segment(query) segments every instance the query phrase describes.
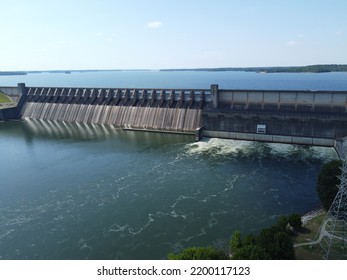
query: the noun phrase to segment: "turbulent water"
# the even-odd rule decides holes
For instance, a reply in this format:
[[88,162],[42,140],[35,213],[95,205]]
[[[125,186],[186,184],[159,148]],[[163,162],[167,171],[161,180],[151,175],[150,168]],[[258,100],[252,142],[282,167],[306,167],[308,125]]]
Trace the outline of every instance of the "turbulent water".
[[0,258],[5,259],[163,259],[170,252],[189,246],[211,246],[224,247],[233,230],[239,230],[245,233],[255,232],[273,223],[279,215],[295,212],[302,214],[318,207],[319,203],[315,189],[316,179],[322,163],[337,156],[332,149],[214,139],[204,139],[196,144],[190,136],[144,133],[118,130],[110,126],[103,126],[41,121],[27,121],[18,123],[0,123],[0,152],[1,156],[0,171]]
[[[164,259],[169,252],[177,252],[188,246],[208,246],[225,247],[233,231],[238,229],[243,233],[255,233],[274,222],[278,216],[295,212],[302,214],[321,207],[316,192],[316,180],[323,163],[338,156],[332,148],[323,148],[214,139],[205,139],[195,143],[192,136],[124,131],[109,125],[92,125],[54,121],[29,120],[21,122],[0,123],[0,259]],[[144,72],[111,72],[60,74],[31,74],[26,76],[0,77],[0,86],[13,86],[20,82],[25,82],[30,86],[45,86],[195,88],[208,88],[211,83],[218,83],[221,88],[341,90],[347,90],[346,73],[306,74],[279,74],[188,72],[176,72],[168,73],[148,71]]]

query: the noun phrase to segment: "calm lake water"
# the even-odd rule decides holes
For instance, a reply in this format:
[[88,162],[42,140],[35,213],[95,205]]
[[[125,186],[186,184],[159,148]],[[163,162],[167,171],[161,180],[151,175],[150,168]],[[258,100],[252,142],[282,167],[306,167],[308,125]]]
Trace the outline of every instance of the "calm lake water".
[[347,73],[275,73],[263,74],[252,72],[233,72],[229,71],[221,72],[187,71],[162,72],[160,71],[107,71],[103,72],[73,72],[69,74],[46,73],[36,74],[31,74],[23,76],[0,76],[0,86],[15,86],[20,82],[24,82],[29,86],[76,87],[92,87],[157,88],[197,88],[204,89],[210,88],[210,84],[219,84],[220,88],[235,89],[279,89],[322,90],[347,90]]
[[[246,233],[256,233],[262,228],[272,224],[278,216],[295,212],[301,214],[320,207],[315,188],[318,174],[322,164],[328,160],[338,158],[332,148],[308,147],[214,139],[207,139],[197,142],[190,136],[135,132],[118,130],[110,126],[37,121],[29,121],[0,123],[0,259],[164,259],[169,252],[176,252],[188,246],[208,246],[225,247],[234,229]],[[306,74],[262,74],[238,72],[149,72],[107,72],[60,74],[33,74],[25,76],[0,77],[0,86],[11,86],[23,81],[30,86],[143,87],[208,88],[213,83],[218,83],[222,88],[302,89],[347,90],[346,73]]]

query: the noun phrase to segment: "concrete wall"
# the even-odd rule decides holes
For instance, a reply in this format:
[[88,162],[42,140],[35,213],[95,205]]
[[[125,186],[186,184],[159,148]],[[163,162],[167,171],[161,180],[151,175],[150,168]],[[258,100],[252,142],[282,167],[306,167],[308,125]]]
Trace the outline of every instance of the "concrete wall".
[[26,97],[27,91],[25,84],[21,83],[16,87],[0,87],[0,92],[2,92],[10,96],[10,98],[15,102],[14,106],[10,108],[0,109],[0,121],[6,120],[19,119],[21,118],[21,111],[26,101]]
[[0,92],[2,92],[8,95],[12,98],[12,96],[18,96],[22,93],[20,92],[18,87],[0,87]]
[[227,106],[231,109],[238,110],[273,110],[296,111],[301,111],[305,112],[309,111],[316,112],[347,112],[347,91],[286,91],[266,90],[268,91],[260,90],[219,90],[218,97],[219,106]]
[[295,136],[303,137],[326,138],[333,139],[343,137],[347,135],[347,115],[314,114],[280,113],[274,113],[264,112],[260,113],[244,112],[235,112],[229,113],[223,112],[209,112],[205,109],[202,113],[202,122],[206,130],[226,132],[253,133],[257,133],[257,125],[261,124],[266,125],[266,134],[274,135]]
[[[287,143],[292,143],[313,145],[332,146],[331,139],[338,139],[347,136],[347,91],[296,91],[274,90],[220,90],[215,86],[211,86],[212,98],[213,102],[207,105],[202,112],[202,122],[204,126],[204,136],[227,138],[246,140]],[[257,128],[258,125],[265,125],[266,129],[265,133],[258,133]]]
[[240,140],[249,141],[270,142],[278,143],[295,144],[320,146],[333,147],[335,146],[336,141],[333,139],[306,137],[291,136],[275,135],[266,134],[266,135],[261,134],[247,133],[232,132],[220,131],[216,131],[204,130],[204,136],[206,137],[219,138]]
[[13,107],[13,108],[0,109],[0,121],[15,120],[19,119],[19,114],[20,112],[17,107]]

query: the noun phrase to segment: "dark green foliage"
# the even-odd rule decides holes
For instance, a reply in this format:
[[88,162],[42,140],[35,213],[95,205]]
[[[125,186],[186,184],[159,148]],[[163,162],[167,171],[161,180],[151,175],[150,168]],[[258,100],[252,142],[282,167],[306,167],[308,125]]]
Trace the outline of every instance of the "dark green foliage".
[[[301,217],[297,214],[293,214],[288,216],[281,216],[275,225],[268,228],[263,229],[258,236],[248,235],[243,239],[239,231],[235,231],[232,235],[229,245],[232,259],[239,260],[290,260],[295,259],[295,253],[293,243],[291,238],[287,231],[288,222],[295,230],[301,229]],[[180,253],[176,254],[171,253],[168,255],[168,259],[173,260],[225,260],[230,259],[230,254],[221,250],[218,250],[211,247],[192,247],[184,250]]]
[[229,259],[227,255],[226,255],[224,251],[215,249],[215,248],[210,247],[204,248],[206,247],[192,247],[184,250],[181,253],[177,254],[170,253],[168,256],[169,261],[170,260],[225,260]]
[[301,229],[302,227],[302,223],[301,216],[298,214],[292,214],[288,216],[288,222],[294,229],[295,230],[297,231]]
[[235,251],[241,248],[242,248],[242,246],[241,233],[239,231],[235,231],[232,236],[230,241],[229,243],[231,244],[229,244],[232,251]]
[[[242,240],[238,233],[234,233],[230,242],[232,254],[232,259],[243,260],[288,260],[295,259],[295,253],[292,240],[286,231],[286,226],[291,218],[297,226],[299,225],[296,214],[294,215],[280,217],[276,225],[263,229],[257,237],[251,235]],[[235,244],[242,244],[242,246],[235,246]],[[301,216],[300,219],[300,227],[301,225]]]
[[270,260],[271,258],[267,253],[265,249],[258,245],[246,245],[241,248],[234,253],[232,259],[237,260]]
[[[284,230],[276,226],[271,226],[273,227],[266,228],[261,231],[257,239],[257,244],[261,246],[262,247],[268,247],[271,245],[273,245],[274,239],[274,235],[278,232],[284,231]],[[271,249],[270,249],[266,251],[271,251]]]
[[288,216],[280,216],[277,222],[277,226],[278,226],[283,230],[285,230],[289,221]]
[[258,238],[257,243],[259,246],[265,250],[267,256],[269,256],[269,259],[278,260],[286,260],[295,259],[295,254],[292,240],[290,236],[281,228],[277,226],[274,226],[269,228],[262,230]]
[[276,225],[282,228],[280,229],[287,230],[288,223],[295,231],[299,231],[302,227],[302,225],[301,216],[298,214],[292,214],[288,216],[280,216],[280,217]]
[[342,162],[338,160],[334,160],[326,164],[324,164],[318,178],[317,189],[318,195],[323,206],[325,210],[329,210],[330,206],[332,203],[338,191],[338,185],[340,181],[337,176],[341,175],[341,171],[340,167]]
[[277,232],[273,235],[274,241],[273,246],[271,246],[267,247],[271,250],[268,250],[269,255],[275,260],[294,260],[295,258],[295,252],[292,240],[289,235],[284,232]]
[[256,237],[254,235],[250,234],[246,236],[243,241],[243,245],[256,245]]

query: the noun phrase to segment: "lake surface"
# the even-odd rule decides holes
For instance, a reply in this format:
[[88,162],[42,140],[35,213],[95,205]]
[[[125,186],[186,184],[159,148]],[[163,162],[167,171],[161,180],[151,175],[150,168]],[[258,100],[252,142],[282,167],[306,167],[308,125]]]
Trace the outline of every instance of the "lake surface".
[[[245,234],[254,233],[275,222],[279,215],[294,213],[303,214],[320,206],[316,191],[316,182],[322,163],[338,157],[332,148],[309,147],[214,139],[207,139],[197,142],[190,136],[138,132],[118,130],[111,126],[65,123],[32,120],[28,121],[0,123],[0,259],[164,259],[169,252],[176,252],[189,246],[208,246],[225,247],[233,231],[238,230]],[[306,74],[262,74],[239,72],[106,72],[62,74],[33,74],[25,76],[0,77],[0,86],[13,86],[22,81],[29,86],[46,86],[208,88],[214,82],[224,88],[301,89],[347,90],[346,73]]]
[[211,84],[219,84],[219,88],[230,89],[270,89],[313,90],[347,90],[347,73],[343,72],[339,73],[272,73],[264,74],[252,72],[239,72],[227,71],[223,72],[193,71],[107,71],[103,72],[72,72],[71,74],[55,73],[30,74],[23,76],[0,76],[0,86],[15,86],[20,82],[25,82],[27,86],[68,87],[99,87],[132,88],[188,88],[209,89]]

